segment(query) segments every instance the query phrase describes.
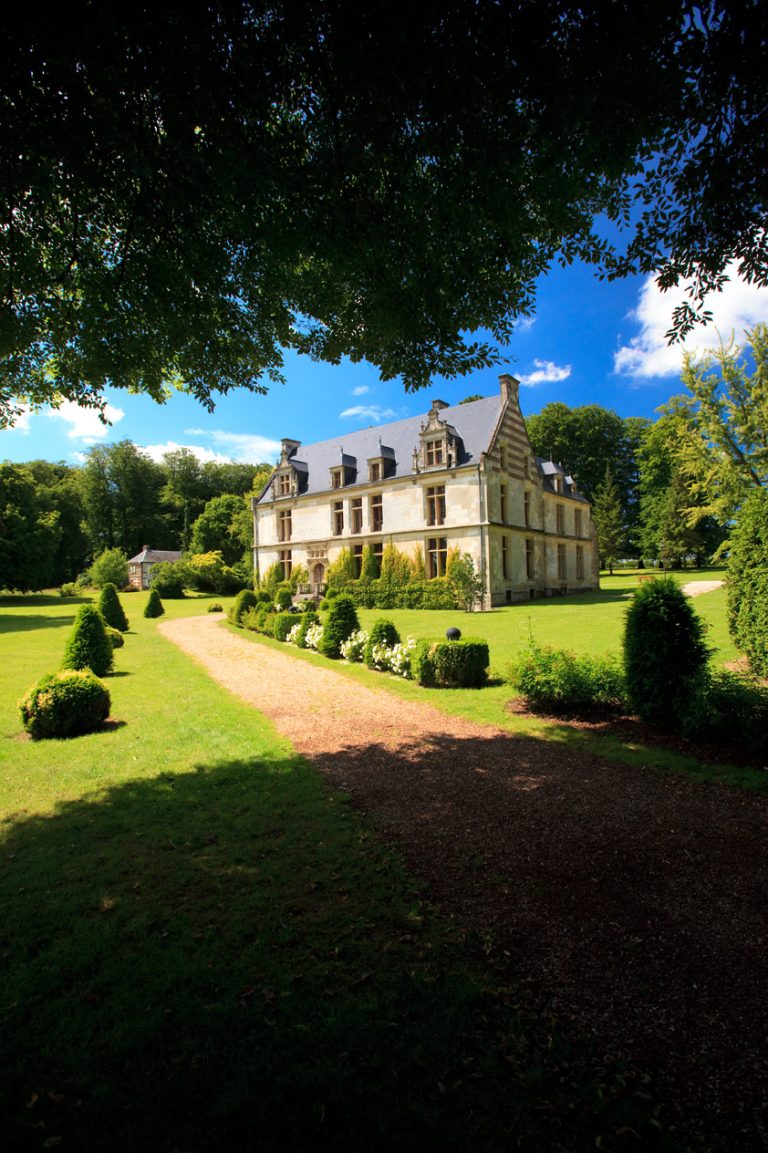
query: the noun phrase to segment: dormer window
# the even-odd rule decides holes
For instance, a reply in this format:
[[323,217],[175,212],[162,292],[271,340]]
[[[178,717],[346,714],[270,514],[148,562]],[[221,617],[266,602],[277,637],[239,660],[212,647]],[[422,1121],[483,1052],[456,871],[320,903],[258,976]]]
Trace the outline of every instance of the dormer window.
[[368,477],[369,481],[374,482],[381,480],[381,461],[373,461],[369,463],[369,475]]
[[443,464],[445,457],[445,443],[443,439],[427,441],[425,445],[425,459],[427,467],[435,467]]
[[336,468],[331,470],[330,478],[331,482],[331,489],[337,489],[343,486],[343,468]]
[[280,473],[277,479],[277,488],[278,496],[282,497],[291,495],[293,489],[292,480],[292,476],[290,472]]

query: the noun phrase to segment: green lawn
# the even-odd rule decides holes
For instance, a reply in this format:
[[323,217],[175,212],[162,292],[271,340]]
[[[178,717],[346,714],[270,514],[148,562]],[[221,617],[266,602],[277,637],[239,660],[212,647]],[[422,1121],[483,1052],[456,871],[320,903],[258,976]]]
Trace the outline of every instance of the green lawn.
[[[668,1148],[647,1124],[650,1107],[623,1088],[618,1069],[607,1073],[516,985],[490,941],[467,941],[424,906],[396,857],[263,719],[214,683],[141,616],[146,597],[138,594],[122,598],[132,625],[108,682],[113,700],[111,728],[76,740],[35,743],[22,738],[15,702],[41,675],[58,667],[77,603],[46,597],[6,598],[0,602],[0,811],[2,815],[2,1028],[0,1032],[1,1140],[14,1150],[209,1152],[213,1150],[534,1150],[625,1149],[624,1124],[643,1134],[637,1149]],[[167,603],[169,614],[200,612],[205,599]]]

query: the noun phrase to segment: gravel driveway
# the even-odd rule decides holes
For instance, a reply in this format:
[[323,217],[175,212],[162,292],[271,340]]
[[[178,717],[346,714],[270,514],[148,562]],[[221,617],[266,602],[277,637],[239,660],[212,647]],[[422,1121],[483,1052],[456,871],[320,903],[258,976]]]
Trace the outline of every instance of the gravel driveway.
[[163,622],[158,628],[228,689],[272,719],[280,731],[395,842],[431,900],[468,927],[493,932],[521,978],[536,983],[556,1011],[593,1037],[608,1059],[620,1058],[650,1072],[665,1103],[665,1119],[696,1148],[749,1153],[768,1148],[768,1008],[768,867],[765,850],[768,799],[721,786],[694,784],[682,777],[623,765],[442,714],[429,704],[405,701],[380,689],[364,687],[334,672],[236,635],[209,616]]

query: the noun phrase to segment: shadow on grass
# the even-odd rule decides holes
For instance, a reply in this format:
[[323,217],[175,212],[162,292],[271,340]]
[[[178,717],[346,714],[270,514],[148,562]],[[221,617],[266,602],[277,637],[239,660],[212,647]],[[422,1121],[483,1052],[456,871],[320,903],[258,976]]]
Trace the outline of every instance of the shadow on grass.
[[71,628],[74,622],[75,616],[71,615],[53,617],[41,615],[23,614],[4,615],[0,611],[0,634],[19,632],[37,631],[42,629],[59,628]]
[[401,873],[397,860],[302,760],[203,765],[194,773],[131,782],[91,798],[64,803],[53,816],[30,816],[6,827],[0,883],[4,977],[0,1063],[5,1149],[38,1150],[56,1143],[82,1153],[104,1149],[205,1152],[213,1150],[420,1150],[585,1149],[609,1123],[597,1098],[598,1082],[577,1049],[567,1046],[550,1017],[539,1017],[521,992],[504,987],[492,993],[472,976],[463,939],[436,926]]
[[15,608],[19,606],[35,606],[39,607],[79,605],[93,602],[93,597],[88,595],[67,597],[55,596],[43,594],[7,594],[0,596],[0,608]]

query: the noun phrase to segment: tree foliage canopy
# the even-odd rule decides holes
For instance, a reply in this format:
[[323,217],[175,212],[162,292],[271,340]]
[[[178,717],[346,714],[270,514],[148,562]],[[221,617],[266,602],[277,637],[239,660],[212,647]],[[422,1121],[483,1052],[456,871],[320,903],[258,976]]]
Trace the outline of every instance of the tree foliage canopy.
[[[0,44],[0,135],[5,201],[0,237],[0,422],[11,420],[19,397],[38,405],[66,397],[98,408],[105,385],[139,389],[162,401],[171,386],[181,387],[210,407],[215,394],[242,386],[258,391],[279,377],[285,348],[330,361],[368,359],[388,378],[401,374],[409,389],[494,362],[494,347],[464,335],[484,328],[503,343],[517,318],[533,311],[535,279],[556,260],[586,259],[610,277],[636,271],[657,273],[665,286],[693,277],[695,311],[703,291],[719,284],[732,258],[746,277],[766,283],[765,188],[766,6],[749,0],[709,6],[666,0],[569,3],[564,0],[426,0],[392,14],[389,6],[326,0],[274,5],[254,0],[191,0],[183,5],[135,3],[118,10],[78,0],[57,10],[18,8]],[[594,230],[598,216],[626,227],[624,250],[616,250]],[[691,321],[690,308],[675,319],[681,330]]]

